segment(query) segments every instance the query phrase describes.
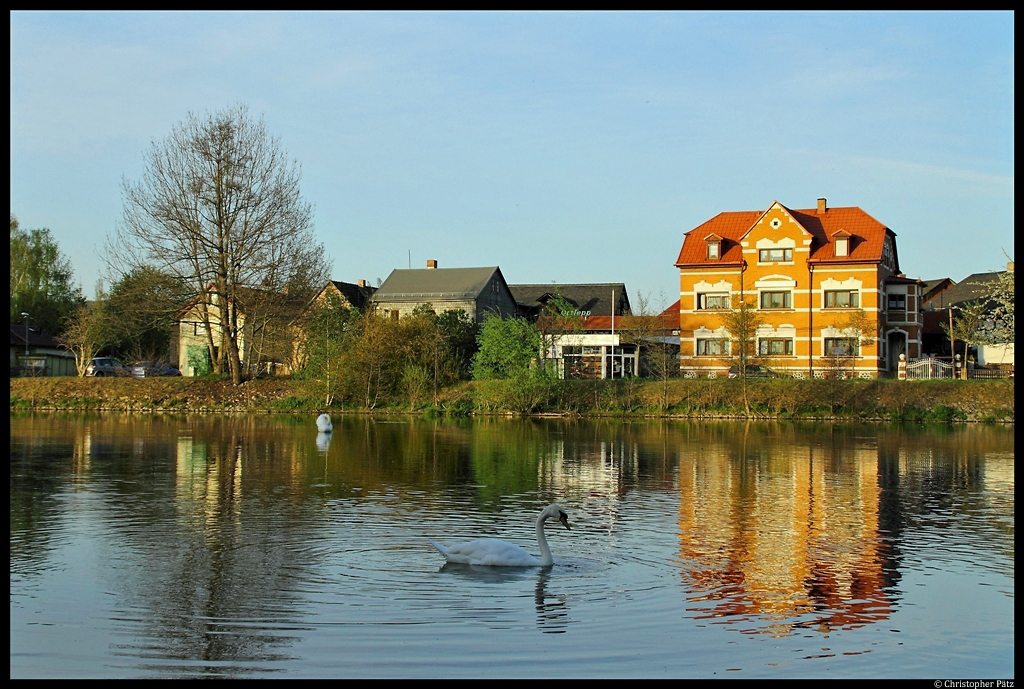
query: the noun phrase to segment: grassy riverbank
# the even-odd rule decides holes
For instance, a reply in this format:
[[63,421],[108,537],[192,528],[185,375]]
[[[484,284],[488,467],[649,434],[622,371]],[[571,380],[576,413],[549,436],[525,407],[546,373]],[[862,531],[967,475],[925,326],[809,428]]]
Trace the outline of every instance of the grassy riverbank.
[[508,381],[466,382],[443,391],[435,401],[430,395],[403,399],[371,409],[339,404],[326,407],[318,382],[277,378],[254,380],[237,387],[224,380],[183,378],[11,378],[10,410],[82,410],[273,413],[278,412],[358,412],[454,415],[525,413],[530,414],[659,416],[689,418],[782,418],[957,422],[961,421],[1014,422],[1014,383],[1010,381],[806,381],[787,379],[747,381],[745,397],[743,381],[729,379],[652,381],[551,381],[524,385]]

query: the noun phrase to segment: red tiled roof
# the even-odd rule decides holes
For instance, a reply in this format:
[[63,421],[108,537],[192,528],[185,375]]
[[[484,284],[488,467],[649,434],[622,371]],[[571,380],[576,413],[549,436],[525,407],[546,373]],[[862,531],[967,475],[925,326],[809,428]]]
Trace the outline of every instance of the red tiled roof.
[[[810,259],[815,262],[836,260],[844,262],[881,260],[884,239],[889,229],[858,207],[829,208],[822,216],[814,209],[795,210],[786,208],[793,217],[813,237]],[[741,259],[740,241],[765,211],[738,211],[721,213],[687,233],[675,265],[679,266],[698,265],[738,265]],[[843,229],[852,235],[849,257],[836,257],[834,253],[833,234]],[[723,237],[721,259],[708,259],[704,238],[713,233]]]
[[[657,316],[664,330],[674,330],[679,328],[679,309],[680,301],[678,300],[673,304]],[[590,332],[610,332],[612,327],[612,320],[611,316],[591,316],[584,319],[583,324],[583,330]],[[615,324],[617,329],[626,323],[625,319],[629,318],[629,316],[615,316]]]
[[[740,239],[750,228],[763,211],[744,211],[740,212],[723,212],[694,229],[686,233],[684,242],[675,265],[685,265],[711,263],[720,264],[738,264],[741,258]],[[712,232],[722,237],[721,258],[708,260],[705,239]]]
[[[611,330],[612,322],[612,316],[590,316],[584,319],[583,328],[588,331],[600,331]],[[622,315],[617,319],[621,325],[622,319]]]

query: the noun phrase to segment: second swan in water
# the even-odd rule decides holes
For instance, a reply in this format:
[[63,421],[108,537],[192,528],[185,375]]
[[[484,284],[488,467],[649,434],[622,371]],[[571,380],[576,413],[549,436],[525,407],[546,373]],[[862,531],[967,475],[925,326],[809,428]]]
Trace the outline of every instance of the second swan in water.
[[536,521],[536,535],[541,554],[539,559],[533,556],[520,546],[498,539],[484,538],[450,546],[444,546],[430,539],[430,543],[451,563],[478,565],[523,567],[538,566],[546,567],[553,564],[553,559],[545,537],[544,524],[547,519],[556,518],[566,529],[570,529],[565,511],[557,504],[551,504],[542,510]]

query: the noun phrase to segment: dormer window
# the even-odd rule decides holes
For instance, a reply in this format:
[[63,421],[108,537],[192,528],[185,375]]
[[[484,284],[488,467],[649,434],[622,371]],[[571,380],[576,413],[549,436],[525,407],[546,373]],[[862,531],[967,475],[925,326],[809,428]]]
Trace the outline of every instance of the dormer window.
[[834,248],[834,255],[837,257],[846,257],[850,255],[850,246],[851,234],[844,230],[840,230],[833,234]]
[[721,253],[722,237],[715,234],[711,234],[706,237],[705,240],[707,244],[707,256],[708,260],[717,260],[721,258]]

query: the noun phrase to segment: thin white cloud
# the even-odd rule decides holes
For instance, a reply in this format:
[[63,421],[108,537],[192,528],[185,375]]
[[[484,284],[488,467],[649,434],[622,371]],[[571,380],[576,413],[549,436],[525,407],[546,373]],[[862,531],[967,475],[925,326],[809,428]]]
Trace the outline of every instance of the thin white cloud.
[[972,193],[1003,196],[1013,194],[1014,176],[988,174],[968,169],[875,157],[850,155],[844,157],[851,165],[872,170],[883,170],[893,174],[914,177],[919,185],[938,183],[949,185],[972,185]]

